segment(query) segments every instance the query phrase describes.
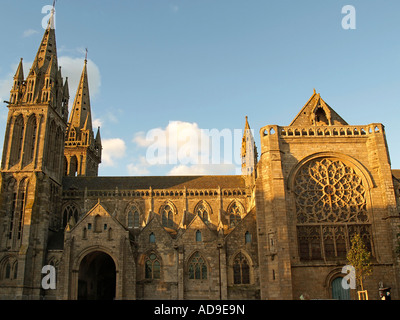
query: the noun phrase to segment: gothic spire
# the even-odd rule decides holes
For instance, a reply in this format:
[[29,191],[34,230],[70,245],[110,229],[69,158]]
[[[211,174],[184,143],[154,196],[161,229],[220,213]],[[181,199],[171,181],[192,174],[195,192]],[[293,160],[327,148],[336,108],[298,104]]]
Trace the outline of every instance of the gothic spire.
[[73,105],[69,121],[69,125],[73,127],[78,130],[83,129],[92,130],[92,125],[91,112],[90,101],[88,80],[87,69],[87,59],[85,58],[84,66],[83,69],[78,87]]
[[241,152],[242,160],[242,175],[252,175],[256,167],[258,154],[253,135],[251,131],[247,115],[245,125],[244,132],[242,140],[242,148]]
[[16,72],[14,78],[14,80],[19,81],[21,81],[21,84],[23,80],[24,81],[23,63],[23,58],[21,58]]
[[54,24],[54,12],[55,14],[54,3],[53,8],[44,34],[39,48],[31,68],[31,72],[32,71],[40,70],[43,66],[47,71],[47,65],[51,59],[52,56],[55,56],[57,59],[56,40]]

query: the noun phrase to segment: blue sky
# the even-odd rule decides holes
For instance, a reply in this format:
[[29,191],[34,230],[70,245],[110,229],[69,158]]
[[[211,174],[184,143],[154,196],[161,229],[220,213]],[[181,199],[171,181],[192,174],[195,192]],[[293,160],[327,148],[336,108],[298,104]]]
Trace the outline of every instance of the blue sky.
[[[288,125],[316,89],[327,103],[350,124],[360,125],[384,123],[393,168],[400,168],[399,116],[400,86],[400,2],[396,0],[377,1],[367,0],[326,0],[280,1],[258,0],[247,1],[241,0],[85,0],[58,0],[56,6],[56,32],[59,63],[70,82],[70,101],[74,99],[77,82],[83,66],[84,48],[88,48],[90,86],[93,118],[96,126],[101,125],[101,135],[104,142],[104,155],[99,174],[105,176],[188,174],[236,174],[240,149],[240,139],[232,139],[233,165],[226,164],[209,166],[194,162],[194,155],[183,155],[178,162],[164,165],[148,164],[150,144],[144,139],[154,128],[166,134],[174,128],[186,129],[193,134],[212,129],[222,132],[243,129],[246,114],[254,131],[256,145],[260,146],[259,128],[269,124]],[[42,19],[47,15],[41,11],[44,5],[51,5],[52,1],[2,0],[0,6],[2,17],[0,24],[2,49],[0,53],[0,101],[7,99],[13,76],[20,58],[24,58],[26,75],[43,36]],[[356,10],[356,30],[342,29],[342,8],[346,5],[353,5]],[[0,103],[0,147],[3,141],[7,111],[4,103]],[[221,162],[230,156],[221,157]]]

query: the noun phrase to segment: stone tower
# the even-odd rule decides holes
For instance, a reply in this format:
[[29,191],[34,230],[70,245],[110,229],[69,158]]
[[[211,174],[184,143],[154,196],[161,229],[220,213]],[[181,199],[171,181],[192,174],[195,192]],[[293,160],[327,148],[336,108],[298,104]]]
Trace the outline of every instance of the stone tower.
[[336,298],[335,294],[341,289],[342,267],[347,264],[346,255],[350,248],[353,235],[359,233],[365,245],[371,253],[374,266],[373,274],[368,278],[368,287],[377,288],[377,283],[395,283],[398,279],[398,269],[392,240],[398,231],[398,218],[393,190],[393,181],[384,128],[383,124],[349,125],[315,92],[288,127],[272,125],[261,128],[261,156],[259,160],[256,197],[259,257],[260,261],[260,291],[262,299],[298,299],[304,292],[313,297],[324,296]]
[[65,144],[64,173],[67,176],[98,176],[98,167],[101,162],[101,152],[102,148],[99,127],[95,138],[93,133],[92,124],[91,111],[89,90],[87,68],[87,58],[85,58],[84,65],[68,124]]
[[1,188],[0,207],[0,260],[5,266],[4,280],[7,284],[5,295],[11,298],[39,298],[41,294],[41,270],[44,264],[47,241],[49,234],[58,227],[62,187],[62,165],[65,133],[67,125],[69,95],[67,81],[64,82],[58,65],[53,11],[31,68],[26,78],[24,78],[22,59],[16,72],[8,103],[9,109],[2,158],[0,184]]

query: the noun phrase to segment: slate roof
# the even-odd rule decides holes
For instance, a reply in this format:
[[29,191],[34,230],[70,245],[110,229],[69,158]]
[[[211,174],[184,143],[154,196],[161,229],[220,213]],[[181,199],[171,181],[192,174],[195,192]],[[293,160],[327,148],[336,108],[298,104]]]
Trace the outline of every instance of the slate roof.
[[115,190],[116,186],[119,190],[140,189],[149,189],[150,187],[153,189],[182,189],[185,187],[188,189],[215,189],[219,187],[223,188],[245,188],[245,182],[242,176],[238,175],[226,175],[222,176],[151,176],[129,177],[63,177],[63,190],[83,190],[87,187],[88,190]]

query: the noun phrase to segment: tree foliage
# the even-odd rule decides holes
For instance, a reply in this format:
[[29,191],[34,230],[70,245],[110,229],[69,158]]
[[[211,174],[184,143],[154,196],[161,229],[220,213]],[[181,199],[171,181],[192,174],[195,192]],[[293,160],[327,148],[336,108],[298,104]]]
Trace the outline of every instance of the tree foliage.
[[371,260],[371,253],[366,247],[360,235],[361,234],[356,233],[353,237],[351,241],[351,247],[347,254],[347,259],[348,263],[354,267],[356,272],[356,280],[360,285],[362,290],[364,290],[363,284],[363,280],[372,273]]

